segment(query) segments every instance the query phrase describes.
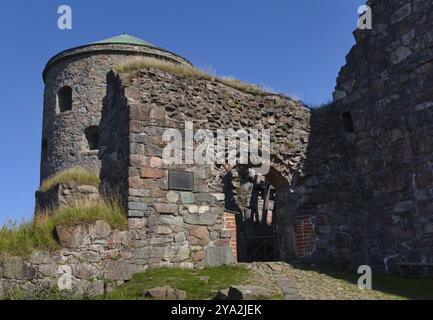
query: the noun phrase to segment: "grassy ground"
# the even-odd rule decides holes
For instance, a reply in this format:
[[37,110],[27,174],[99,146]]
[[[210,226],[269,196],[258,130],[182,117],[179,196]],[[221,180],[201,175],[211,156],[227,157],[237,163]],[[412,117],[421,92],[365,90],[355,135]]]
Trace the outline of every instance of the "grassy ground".
[[[151,269],[143,273],[135,274],[129,282],[116,288],[108,294],[107,299],[114,300],[126,300],[146,299],[143,295],[146,289],[161,286],[171,286],[186,291],[189,300],[199,300],[210,299],[215,296],[215,290],[226,289],[232,285],[245,283],[248,279],[251,272],[242,266],[225,266],[223,267],[210,267],[198,270],[192,269],[166,268]],[[207,282],[199,277],[208,277]]]
[[101,200],[95,201],[85,201],[67,206],[63,206],[50,212],[44,212],[35,216],[33,221],[20,224],[8,223],[0,228],[0,255],[21,256],[29,256],[33,250],[58,250],[60,247],[55,237],[55,227],[58,225],[71,225],[81,223],[85,223],[89,224],[99,220],[103,220],[110,224],[113,228],[124,229],[127,227],[127,219],[121,208],[115,203],[105,202]]
[[200,69],[187,65],[175,64],[151,58],[139,57],[141,58],[132,58],[128,61],[114,68],[118,72],[130,72],[146,68],[155,68],[159,70],[177,75],[190,77],[196,79],[201,79],[220,82],[221,83],[244,92],[256,95],[263,95],[268,94],[271,92],[266,92],[264,88],[258,85],[241,81],[232,77],[219,77],[213,74],[211,74]]
[[75,181],[78,185],[87,185],[98,186],[100,182],[98,175],[90,171],[83,168],[78,167],[74,167],[61,171],[52,177],[42,182],[42,183],[39,189],[40,192],[45,192],[54,186],[59,183],[66,183],[71,181]]

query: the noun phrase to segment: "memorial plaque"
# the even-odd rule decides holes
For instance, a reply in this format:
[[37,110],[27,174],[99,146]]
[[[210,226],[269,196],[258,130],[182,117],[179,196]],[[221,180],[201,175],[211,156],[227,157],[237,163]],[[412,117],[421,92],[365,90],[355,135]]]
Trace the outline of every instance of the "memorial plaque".
[[194,189],[194,173],[192,172],[173,170],[169,170],[168,177],[168,185],[169,189],[174,190],[189,191],[193,191]]

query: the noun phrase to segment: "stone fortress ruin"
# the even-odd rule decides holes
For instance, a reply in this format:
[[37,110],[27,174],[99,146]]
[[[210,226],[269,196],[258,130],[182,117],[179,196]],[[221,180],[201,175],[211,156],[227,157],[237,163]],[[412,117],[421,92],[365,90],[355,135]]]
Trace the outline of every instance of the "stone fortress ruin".
[[[45,84],[41,160],[41,181],[64,169],[79,166],[100,172],[101,190],[80,190],[94,193],[115,192],[120,197],[129,221],[129,231],[112,230],[102,222],[88,228],[82,227],[67,232],[78,236],[65,239],[63,252],[53,255],[37,253],[28,261],[13,260],[20,273],[17,282],[36,278],[44,282],[56,278],[58,265],[71,265],[75,288],[101,292],[103,278],[121,282],[129,279],[132,274],[149,267],[167,265],[190,267],[227,264],[239,261],[297,261],[354,268],[365,263],[382,272],[394,261],[431,262],[433,258],[433,90],[433,3],[425,0],[372,0],[368,3],[374,15],[373,30],[355,30],[356,43],[346,58],[347,62],[338,75],[333,103],[314,110],[287,96],[270,93],[245,91],[218,80],[192,77],[172,73],[156,68],[148,68],[122,73],[114,72],[116,66],[136,57],[147,57],[175,65],[193,66],[184,58],[127,34],[61,52],[49,61],[43,74]],[[162,152],[167,143],[162,138],[166,129],[184,130],[185,121],[193,121],[195,129],[269,129],[271,133],[271,168],[266,176],[251,176],[251,165],[166,165],[162,160]],[[37,202],[46,203],[46,194],[37,194]]]

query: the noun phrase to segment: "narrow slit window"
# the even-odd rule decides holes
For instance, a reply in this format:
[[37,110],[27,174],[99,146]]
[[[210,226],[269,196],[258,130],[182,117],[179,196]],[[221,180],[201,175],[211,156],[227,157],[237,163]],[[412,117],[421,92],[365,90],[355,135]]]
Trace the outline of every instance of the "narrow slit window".
[[72,88],[68,86],[64,86],[58,91],[57,98],[57,113],[61,113],[63,112],[72,110]]
[[349,133],[353,133],[354,131],[352,115],[350,111],[348,112],[347,112],[342,115],[343,117],[343,122],[345,131]]
[[48,150],[48,143],[46,138],[43,138],[42,141],[41,150],[42,154],[42,158],[45,159],[46,159]]

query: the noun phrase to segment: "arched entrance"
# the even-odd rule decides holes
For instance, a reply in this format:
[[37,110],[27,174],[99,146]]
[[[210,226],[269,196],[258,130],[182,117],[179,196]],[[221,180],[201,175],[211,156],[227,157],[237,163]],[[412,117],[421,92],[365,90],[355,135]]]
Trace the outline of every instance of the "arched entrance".
[[239,165],[227,172],[224,178],[224,191],[226,198],[226,210],[236,212],[238,261],[242,262],[265,261],[276,261],[280,259],[278,236],[277,221],[278,217],[277,214],[278,203],[276,198],[276,194],[281,187],[287,186],[288,182],[276,169],[272,167],[266,176],[252,176],[248,166],[243,165]]

